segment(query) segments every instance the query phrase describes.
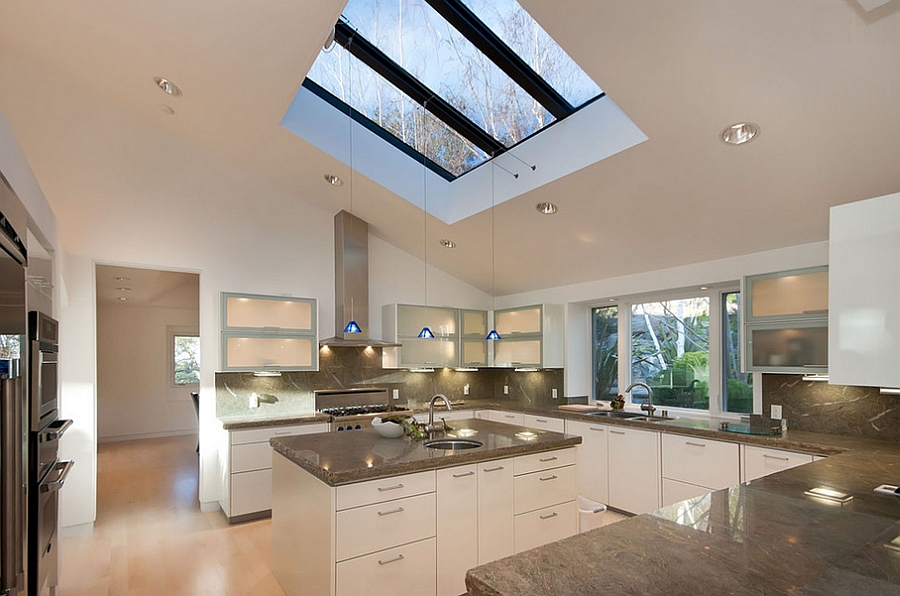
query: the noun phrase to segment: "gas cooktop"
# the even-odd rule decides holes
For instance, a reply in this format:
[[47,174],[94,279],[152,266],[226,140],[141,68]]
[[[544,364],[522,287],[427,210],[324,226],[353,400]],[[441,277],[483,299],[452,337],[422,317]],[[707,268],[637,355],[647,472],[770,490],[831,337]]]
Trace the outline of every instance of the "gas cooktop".
[[387,404],[370,404],[368,405],[355,405],[336,407],[323,408],[319,410],[322,413],[337,417],[355,416],[393,411],[408,411],[406,407],[391,406]]

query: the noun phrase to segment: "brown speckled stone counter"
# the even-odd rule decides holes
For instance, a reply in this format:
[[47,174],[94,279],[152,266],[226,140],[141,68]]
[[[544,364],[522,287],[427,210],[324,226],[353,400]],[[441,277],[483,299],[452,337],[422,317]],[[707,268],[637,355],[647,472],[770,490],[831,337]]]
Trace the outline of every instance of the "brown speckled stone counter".
[[257,428],[265,428],[279,426],[285,426],[316,423],[327,423],[331,421],[331,416],[317,413],[276,416],[269,417],[241,415],[229,416],[222,416],[218,417],[222,425],[225,430],[241,430]]
[[[900,483],[900,445],[872,441],[854,444],[855,450],[693,499],[470,570],[466,582],[471,596],[514,596],[559,595],[574,596],[632,594],[670,596],[699,594],[839,596],[900,595],[900,498],[872,492],[881,483]],[[804,496],[805,489],[822,485],[854,495],[852,502],[841,505]]]
[[331,486],[437,468],[453,466],[575,446],[581,443],[581,437],[476,419],[451,421],[453,429],[447,436],[457,436],[462,428],[467,430],[465,437],[483,442],[483,447],[454,451],[426,448],[422,442],[405,437],[391,439],[383,438],[373,429],[349,432],[337,432],[273,438],[269,442],[276,451]]

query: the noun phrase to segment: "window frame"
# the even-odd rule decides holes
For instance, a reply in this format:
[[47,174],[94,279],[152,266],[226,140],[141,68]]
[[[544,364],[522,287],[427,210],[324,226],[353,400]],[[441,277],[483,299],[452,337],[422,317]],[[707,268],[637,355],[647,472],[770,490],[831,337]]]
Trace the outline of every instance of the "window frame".
[[[705,291],[696,287],[638,294],[615,299],[598,300],[591,304],[588,310],[590,325],[593,332],[593,309],[618,306],[618,384],[620,391],[631,384],[632,334],[631,311],[634,304],[707,297],[710,306],[709,319],[709,383],[710,403],[709,410],[688,408],[670,407],[665,408],[670,414],[680,417],[690,417],[707,416],[738,421],[743,414],[728,412],[724,410],[724,318],[723,306],[725,294],[741,292],[740,281],[712,285]],[[753,412],[758,414],[761,408],[760,378],[754,373],[753,378],[754,401]],[[591,357],[591,403],[597,402],[593,352]],[[625,398],[626,409],[639,410],[640,404],[632,401],[630,393]],[[590,340],[590,350],[594,351],[594,338],[592,332]],[[741,308],[739,324],[742,328],[744,314]]]
[[184,326],[167,326],[167,339],[168,383],[171,388],[199,388],[200,384],[199,375],[198,371],[198,381],[193,383],[176,383],[175,378],[175,337],[196,337],[200,341],[200,335],[199,331],[196,327]]

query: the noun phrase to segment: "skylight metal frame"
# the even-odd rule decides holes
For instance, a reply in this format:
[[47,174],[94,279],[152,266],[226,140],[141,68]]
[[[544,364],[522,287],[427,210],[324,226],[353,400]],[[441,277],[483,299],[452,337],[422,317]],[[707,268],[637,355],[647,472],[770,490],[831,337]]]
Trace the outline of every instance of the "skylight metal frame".
[[[335,25],[335,42],[441,121],[488,156],[487,160],[472,167],[461,175],[471,171],[604,96],[604,91],[576,108],[542,77],[468,7],[460,0],[424,0],[434,10],[554,117],[554,121],[538,129],[508,148],[409,72],[351,26],[342,16]],[[391,133],[308,77],[302,85],[338,109],[349,112],[352,118],[411,157],[422,161],[431,169],[449,181],[458,177],[433,160]]]

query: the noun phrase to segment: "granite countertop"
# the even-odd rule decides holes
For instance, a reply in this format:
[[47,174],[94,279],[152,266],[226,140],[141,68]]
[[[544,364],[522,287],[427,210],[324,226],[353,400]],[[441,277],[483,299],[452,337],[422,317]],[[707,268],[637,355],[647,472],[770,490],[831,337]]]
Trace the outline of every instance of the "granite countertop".
[[331,421],[331,416],[324,414],[313,412],[288,415],[271,416],[257,415],[243,415],[219,416],[218,418],[225,430],[243,430],[257,428],[263,428],[314,423],[327,423]]
[[574,446],[581,443],[581,437],[476,419],[452,421],[453,430],[446,436],[462,436],[483,442],[483,447],[454,451],[426,448],[422,442],[405,437],[392,439],[382,438],[373,428],[349,432],[334,432],[273,438],[269,442],[276,451],[331,486],[443,467],[454,466]]
[[[900,484],[900,445],[875,442],[875,449],[865,447],[690,500],[538,548],[470,570],[466,578],[470,596],[508,596],[626,594],[660,595],[703,594],[820,596],[824,595],[857,596],[865,594],[900,595],[900,498],[873,492],[874,487],[884,483]],[[842,505],[805,496],[804,490],[823,485],[855,496],[853,500]]]

